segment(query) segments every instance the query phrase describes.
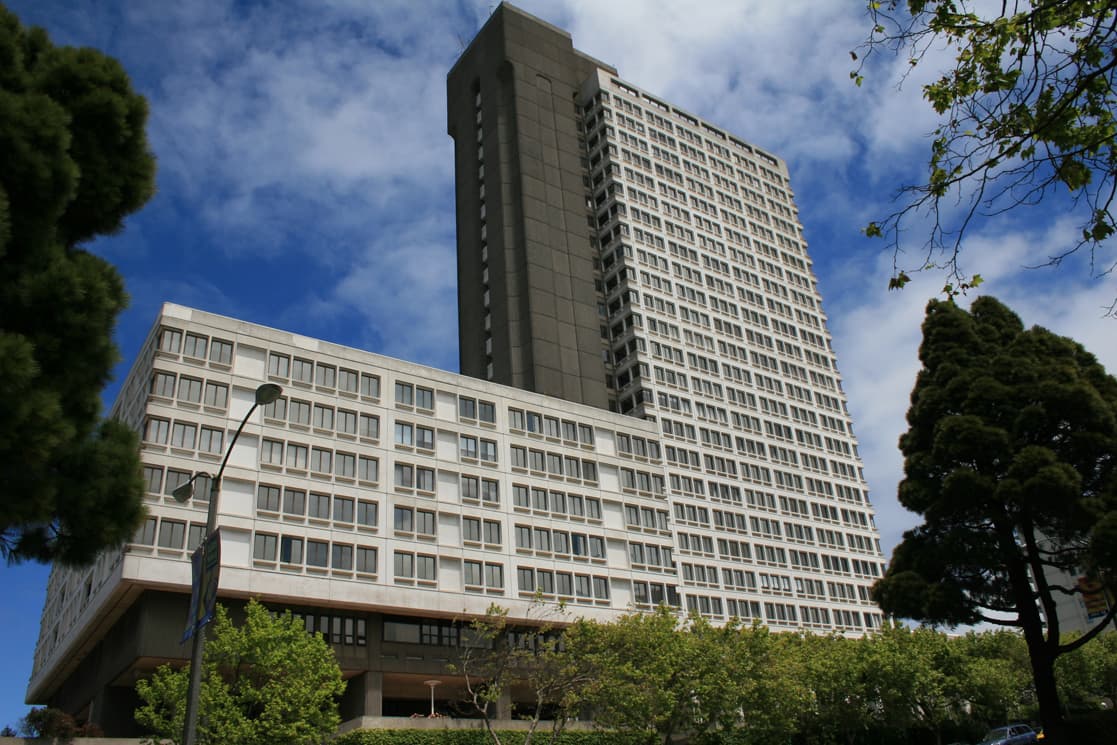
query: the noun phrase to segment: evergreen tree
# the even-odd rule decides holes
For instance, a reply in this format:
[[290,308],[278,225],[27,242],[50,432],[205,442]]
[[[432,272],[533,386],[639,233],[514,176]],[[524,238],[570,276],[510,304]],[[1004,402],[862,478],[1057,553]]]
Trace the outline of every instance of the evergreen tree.
[[1039,327],[1025,330],[1018,317],[992,297],[981,297],[968,312],[951,302],[933,301],[928,306],[920,355],[923,367],[916,380],[907,417],[910,427],[899,443],[905,458],[905,477],[898,490],[901,504],[924,517],[923,524],[906,533],[884,578],[874,587],[874,596],[887,613],[935,623],[968,624],[983,622],[1020,628],[1027,645],[1043,724],[1055,744],[1061,743],[1061,713],[1053,668],[1056,657],[1088,642],[1114,617],[1115,608],[1097,627],[1076,640],[1061,645],[1056,598],[1081,592],[1076,584],[1058,584],[1062,572],[1075,578],[1085,571],[1113,591],[1117,569],[1117,383],[1080,344]]
[[0,284],[0,555],[11,561],[31,560],[85,563],[104,547],[120,544],[130,537],[143,515],[137,436],[121,423],[100,420],[100,395],[118,355],[111,337],[117,315],[127,304],[122,281],[113,266],[81,247],[99,236],[120,231],[124,217],[140,208],[154,192],[154,162],[145,135],[147,108],[118,62],[94,50],[53,46],[42,28],[24,29],[13,14],[0,5],[0,259],[5,277]]

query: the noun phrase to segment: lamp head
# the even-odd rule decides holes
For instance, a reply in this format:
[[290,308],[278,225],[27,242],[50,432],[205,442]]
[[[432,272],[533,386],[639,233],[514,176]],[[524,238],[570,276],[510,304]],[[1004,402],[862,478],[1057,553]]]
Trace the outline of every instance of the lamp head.
[[280,386],[272,383],[266,383],[261,385],[256,389],[255,396],[255,401],[257,405],[266,405],[275,401],[281,396],[283,391]]
[[185,503],[190,500],[193,495],[194,485],[194,480],[193,476],[191,479],[175,488],[172,493],[173,498],[180,503]]

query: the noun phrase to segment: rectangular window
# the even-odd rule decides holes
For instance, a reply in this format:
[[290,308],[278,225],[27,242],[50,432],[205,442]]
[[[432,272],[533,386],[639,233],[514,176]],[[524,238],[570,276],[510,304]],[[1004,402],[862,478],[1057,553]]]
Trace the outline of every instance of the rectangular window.
[[524,430],[525,426],[524,413],[522,410],[514,409],[509,409],[509,423],[510,429],[519,430]]
[[296,424],[305,426],[309,426],[311,422],[311,404],[306,401],[291,399],[289,407],[289,420],[291,424]]
[[470,476],[461,476],[461,497],[465,499],[471,499],[475,500],[479,499],[479,478]]
[[414,554],[396,551],[394,554],[394,576],[398,578],[410,578],[414,577]]
[[608,599],[609,595],[608,578],[595,576],[593,579],[593,592],[595,599]]
[[283,421],[287,421],[288,402],[286,398],[280,397],[273,402],[268,404],[263,407],[263,415],[265,418]]
[[459,408],[459,416],[463,418],[472,419],[477,419],[477,403],[475,399],[462,396],[460,396],[458,400]]
[[254,559],[262,561],[275,561],[277,545],[277,535],[258,533],[254,536],[253,555]]
[[518,468],[527,468],[527,450],[525,447],[521,446],[512,445],[510,449],[511,455],[511,466]]
[[337,372],[336,367],[319,363],[316,366],[316,376],[315,381],[317,386],[321,387],[332,388],[336,388],[336,376]]
[[334,497],[333,518],[335,522],[350,523],[354,523],[354,499],[346,497]]
[[416,555],[416,575],[419,580],[436,580],[436,561],[434,556]]
[[482,521],[478,518],[465,517],[462,521],[462,532],[464,541],[481,542],[482,538]]
[[285,536],[281,538],[280,547],[280,561],[284,563],[295,564],[303,564],[303,541],[301,538]]
[[532,548],[532,531],[530,527],[521,525],[515,525],[515,539],[517,548],[526,549]]
[[291,367],[292,379],[297,382],[308,384],[313,382],[314,366],[312,361],[295,357]]
[[557,418],[549,416],[544,416],[544,429],[547,437],[558,438],[560,435],[560,424]]
[[182,332],[174,329],[164,328],[160,334],[160,351],[174,354],[178,354],[180,350],[182,339]]
[[591,598],[591,581],[589,575],[579,575],[575,575],[575,587],[576,595],[581,598]]
[[364,481],[374,482],[378,481],[378,459],[365,456],[359,456],[358,461],[358,479]]
[[338,371],[337,386],[340,391],[356,394],[359,389],[359,377],[357,371],[340,368]]
[[261,464],[282,465],[283,461],[283,450],[284,446],[283,442],[275,440],[263,439],[261,446]]
[[400,464],[396,463],[394,469],[394,480],[395,486],[399,487],[412,488],[414,485],[414,471],[413,466],[406,464]]
[[414,402],[414,387],[409,383],[397,382],[395,385],[395,401],[397,404],[412,405]]
[[176,376],[170,373],[155,371],[153,378],[151,390],[152,395],[168,398],[173,398],[174,396],[176,381]]
[[171,445],[175,447],[192,449],[195,445],[197,429],[197,426],[191,423],[179,422],[174,422],[171,433]]
[[328,567],[329,551],[329,543],[320,541],[308,540],[307,543],[306,562],[308,566],[323,567]]
[[186,550],[192,552],[203,542],[206,532],[206,527],[204,524],[192,523],[188,526],[186,545]]
[[562,429],[563,439],[572,442],[577,440],[576,431],[577,433],[577,427],[574,421],[564,420],[562,422]]
[[378,523],[378,503],[364,500],[360,500],[357,504],[357,521],[360,525],[372,527],[377,527]]
[[226,341],[213,338],[210,348],[209,358],[210,362],[228,365],[232,364],[233,354],[233,343]]
[[466,435],[460,435],[460,456],[464,458],[476,459],[478,455],[478,443],[477,438]]
[[268,375],[284,378],[289,377],[290,359],[288,356],[273,352],[269,354],[268,367]]
[[364,438],[375,439],[379,439],[380,433],[380,424],[378,416],[365,414],[361,414],[359,418],[359,435]]
[[540,592],[547,594],[553,594],[555,589],[554,584],[554,572],[550,570],[543,570],[541,569],[536,571],[537,586]]
[[312,423],[315,428],[324,429],[332,431],[334,428],[334,408],[315,404],[313,408],[313,414]]
[[162,467],[143,465],[143,476],[145,484],[145,490],[150,493],[159,494],[161,490],[162,486],[163,471]]
[[298,489],[285,488],[283,496],[283,510],[284,514],[295,516],[302,516],[306,514],[306,492]]
[[378,560],[377,549],[372,547],[359,547],[356,548],[356,571],[364,573],[373,574],[377,574]]
[[581,443],[588,445],[594,445],[594,431],[592,426],[583,424],[578,424],[578,438]]
[[185,337],[185,343],[183,349],[184,356],[205,360],[206,356],[208,343],[208,337],[187,333]]
[[494,441],[482,439],[479,442],[479,455],[481,460],[484,461],[494,463],[497,461],[497,443]]
[[434,450],[434,430],[427,427],[418,426],[416,429],[415,443],[416,447],[423,449],[430,450]]
[[223,452],[223,442],[224,432],[220,430],[202,427],[200,431],[199,446],[199,450],[214,454],[219,454]]
[[416,470],[416,487],[418,490],[432,492],[435,490],[435,470],[428,468],[418,467]]
[[501,544],[501,523],[497,521],[484,520],[484,537],[485,543],[497,545]]
[[311,471],[323,474],[331,474],[333,465],[333,453],[330,449],[312,448],[311,453]]
[[535,587],[534,569],[522,567],[517,568],[517,583],[520,592],[535,592]]
[[394,438],[395,444],[400,445],[409,446],[413,445],[414,440],[413,435],[413,424],[398,422],[394,426]]
[[342,570],[349,571],[353,569],[353,546],[345,544],[338,544],[334,543],[331,548],[331,567],[336,570]]
[[258,489],[257,504],[257,509],[273,512],[279,512],[280,507],[281,491],[279,487],[267,485],[259,485]]
[[495,407],[492,402],[484,401],[478,401],[478,417],[482,422],[489,423],[495,423]]
[[416,386],[415,393],[415,403],[416,407],[424,409],[433,409],[433,390]]
[[338,409],[336,417],[336,426],[339,434],[353,435],[357,435],[358,430],[357,417],[357,413],[352,411]]
[[376,399],[380,399],[380,377],[370,374],[362,373],[360,377],[360,393],[363,397]]
[[[167,469],[166,479],[164,485],[164,494],[172,496],[175,489],[189,482],[191,475],[189,472],[185,472],[172,469]],[[200,476],[196,481],[194,487],[194,500],[203,500],[208,501],[209,497],[208,490],[209,479],[205,479],[207,487],[203,489],[202,479]]]
[[331,497],[327,494],[319,493],[311,493],[309,497],[308,506],[308,513],[309,517],[327,520],[330,518]]
[[228,399],[228,386],[223,384],[207,382],[205,388],[203,402],[205,406],[224,409],[227,405]]
[[180,549],[184,546],[186,523],[177,521],[164,519],[160,523],[159,527],[158,546],[165,548]]
[[353,479],[356,474],[356,455],[351,453],[345,453],[340,451],[336,453],[335,464],[335,475],[339,477]]
[[599,499],[592,497],[586,497],[586,510],[588,518],[600,520],[601,518],[601,504]]
[[288,469],[307,470],[309,462],[309,450],[307,446],[293,443],[289,443],[287,449],[287,465]]
[[499,482],[494,480],[484,479],[481,483],[481,497],[482,501],[494,504],[499,503]]
[[464,572],[463,580],[465,585],[470,586],[482,586],[483,582],[483,563],[476,561],[465,561],[463,566]]
[[485,585],[491,589],[503,589],[504,584],[503,573],[503,566],[499,564],[486,563],[485,568]]
[[393,526],[396,531],[409,532],[414,532],[414,512],[411,508],[403,507],[394,507],[394,513]]
[[436,520],[435,513],[423,510],[416,510],[416,532],[420,534],[432,536],[436,534]]

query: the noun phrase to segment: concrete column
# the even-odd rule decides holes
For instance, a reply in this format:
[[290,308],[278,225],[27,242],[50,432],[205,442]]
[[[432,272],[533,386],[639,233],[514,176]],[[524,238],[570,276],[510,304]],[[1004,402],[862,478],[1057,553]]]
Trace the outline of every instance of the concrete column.
[[496,703],[496,708],[495,719],[500,720],[512,720],[512,702],[510,692],[506,690],[501,693]]
[[383,717],[383,673],[379,671],[368,671],[362,676],[364,689],[364,702],[363,715],[369,717]]

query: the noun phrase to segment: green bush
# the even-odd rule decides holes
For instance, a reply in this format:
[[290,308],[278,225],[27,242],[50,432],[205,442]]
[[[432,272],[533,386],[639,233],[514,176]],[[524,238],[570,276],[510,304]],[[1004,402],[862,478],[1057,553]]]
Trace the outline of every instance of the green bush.
[[[355,730],[342,735],[333,741],[334,745],[488,745],[490,740],[485,730],[404,730],[380,729],[376,730]],[[561,734],[558,741],[560,745],[637,745],[640,740],[612,732],[588,731],[568,731]],[[522,745],[526,733],[521,731],[497,731],[503,745]],[[532,740],[538,745],[545,745],[550,742],[550,730],[539,729]]]

